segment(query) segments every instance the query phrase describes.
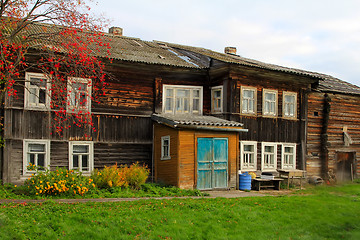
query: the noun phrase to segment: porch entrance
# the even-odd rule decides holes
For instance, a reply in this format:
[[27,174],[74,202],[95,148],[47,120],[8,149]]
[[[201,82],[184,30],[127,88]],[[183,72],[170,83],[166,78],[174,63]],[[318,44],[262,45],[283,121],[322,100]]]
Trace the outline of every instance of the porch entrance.
[[354,175],[356,172],[355,156],[355,152],[337,152],[336,155],[336,177],[337,181],[346,181],[351,180]]
[[219,188],[227,188],[228,184],[228,138],[197,138],[197,189],[201,190]]

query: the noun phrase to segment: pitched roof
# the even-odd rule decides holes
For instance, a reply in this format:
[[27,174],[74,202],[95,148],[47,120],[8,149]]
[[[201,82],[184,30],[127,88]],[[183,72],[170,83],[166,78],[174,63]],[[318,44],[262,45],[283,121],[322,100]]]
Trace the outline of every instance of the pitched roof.
[[221,53],[213,51],[208,49],[196,47],[182,45],[170,43],[160,42],[160,43],[179,50],[184,50],[185,52],[189,52],[190,56],[194,56],[191,53],[202,55],[221,61],[232,64],[236,64],[245,66],[258,68],[265,69],[282,72],[299,75],[305,76],[317,79],[319,80],[318,84],[314,86],[314,90],[318,91],[360,95],[360,87],[341,80],[332,76],[315,72],[300,69],[292,68],[285,67],[273,64],[266,63],[232,54]]
[[[317,91],[360,95],[360,87],[351,84],[329,75],[294,68],[290,68],[242,57],[238,55],[221,53],[204,48],[189,46],[157,41],[145,41],[138,38],[134,38],[109,34],[104,34],[105,41],[109,42],[111,48],[92,46],[93,54],[99,57],[107,57],[110,51],[110,58],[123,61],[144,63],[149,64],[155,64],[197,69],[208,69],[211,58],[227,63],[240,65],[299,75],[313,78],[319,80],[318,84],[313,89]],[[26,30],[27,34],[39,35],[38,40],[33,43],[34,47],[40,49],[44,45],[53,45],[52,39],[41,38],[41,35],[47,36],[45,34],[53,33],[61,27],[50,24],[38,23],[32,23]]]
[[174,115],[172,114],[153,114],[151,119],[159,123],[169,126],[173,128],[186,128],[203,129],[207,130],[226,131],[232,131],[247,132],[247,129],[243,129],[243,124],[238,122],[226,120],[212,116],[199,115],[181,114]]

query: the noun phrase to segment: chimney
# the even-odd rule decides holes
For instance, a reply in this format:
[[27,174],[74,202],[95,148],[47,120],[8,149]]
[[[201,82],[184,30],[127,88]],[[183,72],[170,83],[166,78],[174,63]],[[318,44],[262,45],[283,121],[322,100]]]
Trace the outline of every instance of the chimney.
[[236,47],[225,47],[224,53],[225,52],[227,54],[231,54],[236,55],[237,49],[236,51]]
[[123,36],[123,29],[119,27],[112,27],[109,29],[109,33],[117,36]]

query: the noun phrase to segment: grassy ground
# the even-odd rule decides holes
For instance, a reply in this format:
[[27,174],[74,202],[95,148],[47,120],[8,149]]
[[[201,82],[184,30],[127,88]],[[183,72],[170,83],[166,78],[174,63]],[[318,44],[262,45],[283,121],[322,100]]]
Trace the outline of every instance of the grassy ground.
[[292,195],[275,197],[257,197],[226,199],[224,198],[206,199],[143,200],[131,202],[107,203],[59,204],[49,201],[42,204],[9,204],[0,206],[0,239],[360,239],[360,183],[334,187],[319,187],[298,192]]

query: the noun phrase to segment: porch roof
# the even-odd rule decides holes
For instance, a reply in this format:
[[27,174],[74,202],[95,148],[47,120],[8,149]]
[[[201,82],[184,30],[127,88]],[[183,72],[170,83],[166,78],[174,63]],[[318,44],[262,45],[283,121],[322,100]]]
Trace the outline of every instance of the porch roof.
[[161,124],[166,125],[173,128],[190,128],[199,130],[222,131],[246,132],[249,130],[243,128],[243,124],[238,122],[226,120],[212,116],[202,115],[180,114],[172,115],[174,114],[153,114],[151,119]]

